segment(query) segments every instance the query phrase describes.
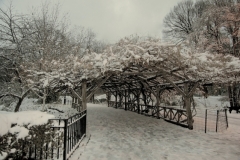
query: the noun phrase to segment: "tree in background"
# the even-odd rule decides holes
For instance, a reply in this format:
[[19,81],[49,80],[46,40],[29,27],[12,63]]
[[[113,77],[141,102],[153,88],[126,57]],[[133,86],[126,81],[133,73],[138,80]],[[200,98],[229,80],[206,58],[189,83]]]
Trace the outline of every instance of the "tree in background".
[[191,0],[186,0],[177,4],[164,19],[163,24],[164,22],[164,30],[163,32],[166,39],[169,40],[176,42],[181,42],[187,39],[190,33],[191,34],[194,30],[194,25],[198,17],[200,17],[202,13],[205,6],[205,3],[202,1],[197,2],[199,3],[195,3]]
[[0,79],[2,83],[0,90],[0,99],[7,97],[13,97],[14,99],[18,99],[17,103],[15,107],[15,112],[19,111],[19,108],[24,98],[31,92],[37,95],[43,100],[47,99],[45,92],[48,88],[43,88],[48,86],[46,83],[48,79],[51,79],[49,73],[54,72],[54,75],[68,71],[73,67],[69,60],[72,55],[81,58],[82,54],[90,53],[96,45],[95,34],[91,29],[84,29],[83,36],[79,38],[80,42],[74,39],[69,29],[67,19],[65,16],[61,17],[60,14],[59,5],[55,5],[52,9],[50,3],[46,2],[38,9],[36,9],[28,15],[22,15],[14,12],[13,7],[11,4],[6,10],[0,8],[0,59],[4,61],[0,65]]
[[[240,31],[239,33],[240,21],[240,0],[199,0],[195,2],[189,0],[178,3],[170,13],[165,17],[164,22],[165,28],[164,32],[165,36],[170,36],[169,40],[174,42],[185,41],[195,49],[201,52],[207,51],[214,54],[230,54],[239,57],[239,52],[240,48],[239,41]],[[228,85],[228,89],[230,102],[230,107],[240,107],[239,101],[240,97],[240,91],[238,83],[232,83]],[[237,75],[231,75],[234,77]],[[191,21],[187,18],[192,19]]]

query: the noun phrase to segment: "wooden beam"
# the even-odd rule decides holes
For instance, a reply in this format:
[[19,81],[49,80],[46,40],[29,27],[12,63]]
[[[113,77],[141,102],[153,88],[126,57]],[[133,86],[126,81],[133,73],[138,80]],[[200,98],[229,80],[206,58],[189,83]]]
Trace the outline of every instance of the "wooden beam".
[[158,71],[156,72],[124,72],[119,75],[155,75],[161,73]]
[[175,89],[184,96],[186,96],[186,95],[176,84],[166,77],[162,77],[165,79],[171,84],[172,84]]
[[199,85],[199,82],[196,82],[189,93],[188,94],[187,96],[190,96],[188,97],[192,96],[193,93]]
[[87,104],[87,100],[86,95],[87,94],[86,91],[86,85],[87,83],[85,79],[83,79],[82,82],[82,106],[83,110],[86,110],[87,109],[87,105],[85,104]]
[[190,96],[187,95],[189,95],[188,86],[190,84],[186,83],[184,85],[185,95],[184,97],[185,105],[187,113],[188,128],[191,130],[193,129],[193,119],[191,109],[191,103]]
[[107,81],[110,76],[108,76],[106,77],[96,85],[96,87],[91,91],[89,91],[91,92],[87,94],[87,101],[91,98],[94,93],[95,95],[95,93],[103,84],[104,83]]
[[78,101],[82,101],[82,99],[78,93],[71,88],[70,89],[73,95],[74,95],[80,100]]

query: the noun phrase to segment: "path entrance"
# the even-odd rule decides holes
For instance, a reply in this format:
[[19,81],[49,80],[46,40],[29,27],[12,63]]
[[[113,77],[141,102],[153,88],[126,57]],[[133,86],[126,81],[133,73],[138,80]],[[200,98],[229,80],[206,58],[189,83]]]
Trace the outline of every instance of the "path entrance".
[[240,144],[239,146],[240,136],[233,138],[230,133],[226,133],[222,134],[218,133],[210,134],[201,133],[193,130],[189,130],[164,121],[164,120],[145,116],[121,109],[116,109],[102,105],[88,104],[88,114],[87,119],[88,131],[91,136],[87,145],[85,146],[80,145],[80,148],[75,151],[73,156],[69,159],[91,160],[149,160],[158,159],[165,160],[163,159],[173,160],[211,159],[215,160],[224,159],[238,160],[240,153]]

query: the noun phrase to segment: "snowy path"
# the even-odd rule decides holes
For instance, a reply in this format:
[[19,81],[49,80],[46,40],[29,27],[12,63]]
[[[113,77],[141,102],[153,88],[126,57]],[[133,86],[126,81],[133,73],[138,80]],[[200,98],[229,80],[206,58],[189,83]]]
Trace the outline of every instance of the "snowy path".
[[91,135],[89,142],[86,146],[82,146],[74,152],[73,156],[69,159],[74,160],[80,159],[83,160],[150,160],[158,159],[163,160],[165,159],[170,160],[204,160],[208,159],[215,160],[240,160],[240,127],[230,125],[230,128],[224,133],[205,133],[189,130],[167,122],[166,121],[140,115],[136,113],[119,109],[109,108],[105,106],[88,104],[88,130]]

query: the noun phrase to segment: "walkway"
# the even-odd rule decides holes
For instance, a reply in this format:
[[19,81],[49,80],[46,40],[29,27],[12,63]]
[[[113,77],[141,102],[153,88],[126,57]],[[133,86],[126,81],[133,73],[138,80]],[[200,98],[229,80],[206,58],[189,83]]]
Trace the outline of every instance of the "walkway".
[[75,151],[73,156],[69,159],[74,160],[78,159],[83,160],[156,160],[182,160],[197,160],[203,159],[220,160],[228,159],[235,160],[239,160],[240,156],[240,126],[237,131],[229,130],[224,133],[207,133],[207,134],[189,130],[164,121],[164,120],[145,116],[129,111],[125,111],[121,109],[107,108],[109,107],[98,105],[88,104],[88,129],[90,136],[91,134],[89,141],[86,146],[81,145],[78,150]]

